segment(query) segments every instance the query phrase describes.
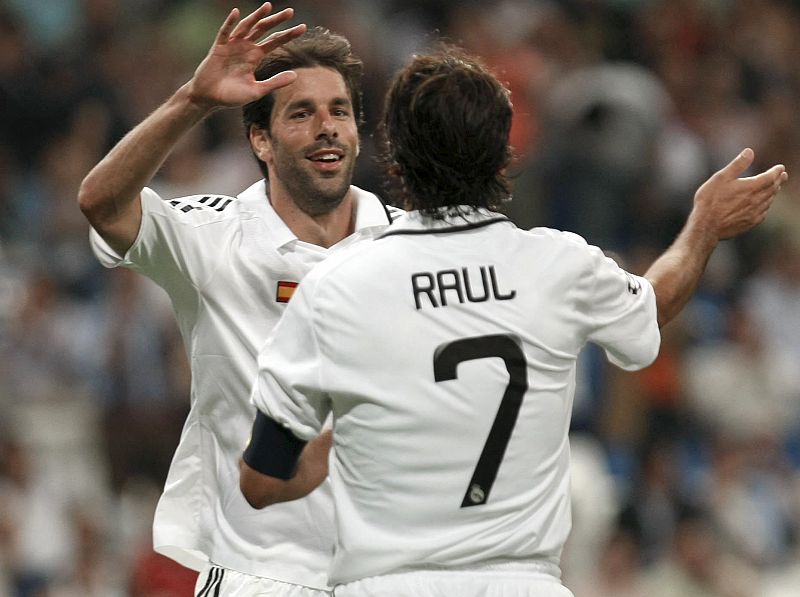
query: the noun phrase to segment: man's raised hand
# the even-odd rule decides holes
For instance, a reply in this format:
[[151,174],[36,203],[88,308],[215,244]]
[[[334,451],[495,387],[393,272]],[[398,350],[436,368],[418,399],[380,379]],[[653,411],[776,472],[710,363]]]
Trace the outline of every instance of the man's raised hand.
[[292,18],[294,13],[293,8],[287,8],[271,15],[272,3],[266,2],[259,8],[242,19],[238,7],[232,10],[219,30],[213,44],[205,58],[197,68],[189,84],[190,95],[193,102],[208,109],[220,107],[237,107],[258,99],[270,92],[293,82],[297,75],[292,71],[281,72],[264,81],[256,81],[255,71],[268,54],[287,42],[303,34],[306,30],[306,24],[301,24],[271,33],[264,41],[259,41],[268,31]]
[[750,177],[740,177],[752,164],[754,157],[753,150],[746,148],[726,166],[717,172],[696,191],[693,215],[712,231],[717,240],[729,239],[749,230],[762,222],[765,218],[774,198],[781,186],[788,178],[785,168],[782,164],[775,165],[761,173]]

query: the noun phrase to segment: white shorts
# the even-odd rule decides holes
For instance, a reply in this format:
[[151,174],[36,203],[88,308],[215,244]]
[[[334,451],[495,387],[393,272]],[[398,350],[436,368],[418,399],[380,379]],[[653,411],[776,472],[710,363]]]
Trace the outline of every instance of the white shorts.
[[262,577],[253,576],[208,563],[200,573],[195,588],[195,597],[332,597],[330,592]]
[[335,597],[530,597],[574,597],[571,591],[561,584],[560,579],[552,575],[538,572],[522,571],[473,570],[443,571],[426,570],[371,577],[336,586],[333,593]]

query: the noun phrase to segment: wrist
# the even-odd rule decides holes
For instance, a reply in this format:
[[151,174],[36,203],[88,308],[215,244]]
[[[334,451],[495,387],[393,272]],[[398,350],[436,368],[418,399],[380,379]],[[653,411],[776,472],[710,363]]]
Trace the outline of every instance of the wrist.
[[700,212],[694,208],[687,219],[683,232],[693,246],[704,249],[709,252],[713,251],[721,239],[718,228],[712,217],[706,217]]
[[192,81],[190,80],[182,85],[175,93],[172,97],[171,100],[179,109],[189,117],[198,122],[220,107],[206,98],[197,94]]

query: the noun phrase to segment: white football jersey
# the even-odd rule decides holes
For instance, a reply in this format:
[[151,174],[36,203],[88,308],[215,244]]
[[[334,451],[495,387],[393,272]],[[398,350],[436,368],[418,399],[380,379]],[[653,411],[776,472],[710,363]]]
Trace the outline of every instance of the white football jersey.
[[122,259],[93,230],[91,235],[94,252],[107,268],[121,265],[140,271],[164,288],[170,297],[191,364],[191,407],[154,518],[154,549],[198,571],[207,560],[240,572],[318,588],[327,588],[327,571],[333,544],[332,503],[328,483],[303,500],[262,511],[251,509],[239,491],[238,461],[248,440],[256,410],[248,400],[256,370],[257,352],[283,312],[297,284],[313,265],[358,241],[380,234],[399,210],[385,207],[376,196],[352,186],[356,201],[356,232],[330,249],[299,241],[270,206],[263,180],[236,197],[205,195],[163,201],[151,188],[142,192],[143,218],[138,238]]
[[601,345],[613,363],[626,369],[643,368],[655,359],[660,343],[654,291],[647,280],[628,273],[577,235],[541,228],[523,232],[500,214],[482,210],[440,222],[421,218],[417,212],[404,215],[380,238],[320,264],[304,279],[285,314],[259,356],[259,375],[251,397],[258,408],[305,440],[315,436],[330,411],[334,418],[334,454],[331,474],[336,512],[337,541],[330,582],[341,583],[371,576],[430,567],[463,567],[524,558],[556,566],[570,527],[569,457],[568,434],[578,353],[588,341]]

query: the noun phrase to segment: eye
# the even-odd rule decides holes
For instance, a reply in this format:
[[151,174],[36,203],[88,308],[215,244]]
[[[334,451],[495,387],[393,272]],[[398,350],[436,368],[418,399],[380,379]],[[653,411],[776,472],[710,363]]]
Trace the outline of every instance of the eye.
[[332,114],[336,117],[340,117],[344,118],[349,117],[350,113],[347,109],[343,108],[335,108],[332,110]]
[[293,120],[301,120],[309,117],[310,113],[308,110],[301,110],[294,112],[289,116]]

